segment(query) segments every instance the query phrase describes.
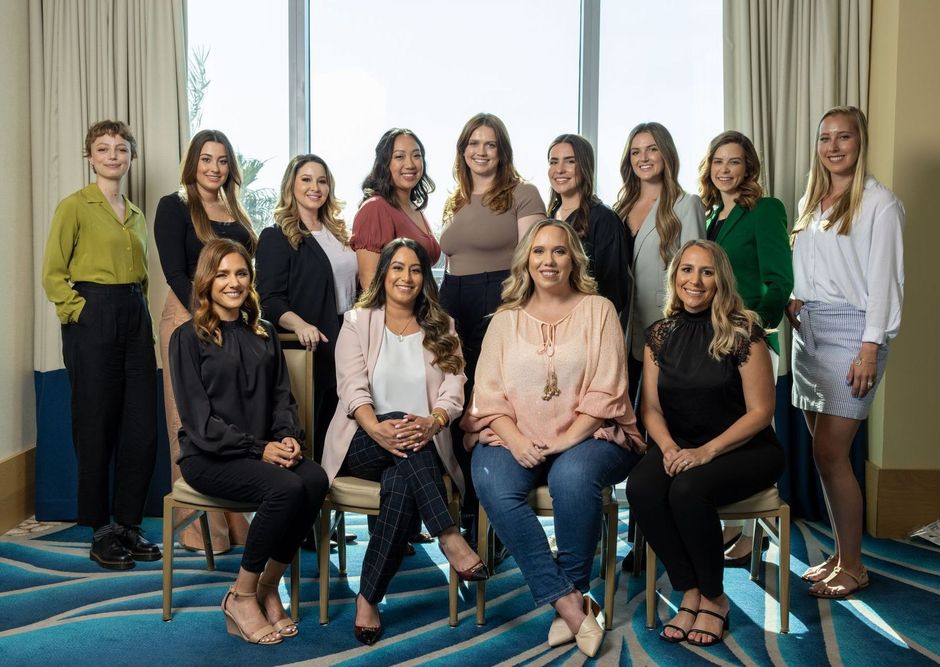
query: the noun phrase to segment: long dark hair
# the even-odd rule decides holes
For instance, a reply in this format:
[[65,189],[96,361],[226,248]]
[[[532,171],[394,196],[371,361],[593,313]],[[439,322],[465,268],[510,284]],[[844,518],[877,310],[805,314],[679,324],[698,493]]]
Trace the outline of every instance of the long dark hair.
[[387,243],[380,254],[377,270],[370,285],[365,289],[357,303],[356,308],[379,308],[385,306],[386,300],[385,279],[395,253],[401,248],[409,248],[415,253],[420,263],[423,280],[422,289],[414,303],[414,313],[416,320],[424,333],[424,347],[434,354],[434,364],[446,372],[456,374],[462,372],[464,364],[458,337],[450,331],[451,326],[449,317],[440,305],[437,285],[432,272],[430,259],[426,250],[412,239],[399,237]]
[[424,146],[420,140],[411,130],[403,128],[392,128],[384,133],[375,148],[375,159],[371,170],[362,183],[363,202],[374,196],[380,196],[396,208],[400,208],[395,192],[395,188],[389,167],[394,150],[395,140],[402,135],[410,136],[418,146],[422,159],[422,177],[410,192],[410,198],[411,202],[417,210],[423,210],[428,202],[428,197],[435,189],[435,184],[428,175],[426,154]]
[[231,143],[223,132],[209,129],[200,131],[193,136],[188,148],[181,167],[181,181],[180,196],[187,205],[198,239],[204,243],[216,237],[198,191],[196,177],[199,160],[203,146],[209,142],[220,143],[224,148],[228,158],[228,177],[219,190],[229,211],[239,224],[247,230],[250,239],[249,246],[252,252],[256,246],[257,238],[250,218],[240,202],[240,189],[242,181],[241,169]]
[[[588,231],[588,220],[591,207],[601,202],[594,192],[595,182],[595,160],[593,147],[588,140],[577,134],[562,134],[555,138],[549,147],[548,152],[549,160],[552,149],[559,144],[566,143],[572,146],[577,170],[580,180],[578,190],[580,197],[580,203],[574,219],[571,224],[580,239],[586,238]],[[549,215],[553,217],[561,205],[561,197],[552,187],[547,209]]]

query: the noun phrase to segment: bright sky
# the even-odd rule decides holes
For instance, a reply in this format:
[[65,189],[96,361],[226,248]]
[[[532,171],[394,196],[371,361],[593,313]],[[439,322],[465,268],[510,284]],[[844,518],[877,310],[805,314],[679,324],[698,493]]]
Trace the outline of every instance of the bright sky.
[[[548,196],[546,148],[557,134],[578,131],[580,1],[576,0],[476,0],[473,4],[435,0],[388,2],[381,0],[311,0],[311,150],[326,159],[336,178],[338,196],[347,202],[345,217],[350,224],[361,197],[360,183],[371,167],[376,142],[387,128],[400,125],[414,130],[426,145],[428,172],[438,186],[425,215],[437,227],[444,200],[451,188],[456,139],[465,121],[480,110],[495,113],[508,125],[518,171]],[[679,0],[657,3],[640,0],[602,1],[597,189],[604,202],[613,203],[620,186],[618,166],[629,129],[641,121],[657,120],[671,129],[681,155],[680,181],[687,190],[696,192],[695,171],[710,138],[722,130],[721,0]],[[287,0],[188,0],[190,49],[207,46],[209,87],[203,110],[203,127],[222,129],[243,154],[267,160],[260,185],[277,188],[288,158]]]

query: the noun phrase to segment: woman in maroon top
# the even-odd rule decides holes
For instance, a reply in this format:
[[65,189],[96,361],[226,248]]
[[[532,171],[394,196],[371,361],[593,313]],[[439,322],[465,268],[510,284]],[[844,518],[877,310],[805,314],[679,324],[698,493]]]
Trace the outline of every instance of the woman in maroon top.
[[425,171],[425,148],[415,134],[408,129],[394,128],[385,132],[375,148],[375,160],[371,171],[362,183],[363,201],[355,217],[350,245],[357,253],[359,282],[365,288],[370,284],[377,268],[380,253],[385,244],[397,237],[411,238],[424,247],[429,254],[432,265],[438,261],[441,250],[422,211],[427,206],[429,194],[434,191],[435,185]]

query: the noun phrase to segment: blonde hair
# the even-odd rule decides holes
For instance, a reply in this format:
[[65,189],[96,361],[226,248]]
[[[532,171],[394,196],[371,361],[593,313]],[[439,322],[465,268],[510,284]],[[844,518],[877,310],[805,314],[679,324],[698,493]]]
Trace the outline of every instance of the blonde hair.
[[247,296],[240,310],[241,318],[253,333],[263,338],[268,338],[268,333],[260,323],[260,301],[254,286],[254,268],[248,251],[238,242],[225,238],[219,238],[207,241],[200,253],[193,281],[193,324],[200,339],[221,346],[222,342],[221,321],[214,309],[211,296],[212,286],[223,258],[231,254],[237,254],[244,259],[249,272],[250,284]]
[[[839,222],[837,233],[841,235],[848,235],[851,231],[853,220],[861,205],[867,168],[868,129],[865,114],[855,106],[838,106],[830,109],[823,114],[817,127],[817,145],[818,143],[819,129],[826,118],[836,115],[846,115],[854,124],[859,137],[859,152],[851,185],[834,204],[832,213],[822,228],[827,229]],[[795,240],[795,235],[806,228],[810,224],[814,211],[831,188],[831,179],[829,171],[820,163],[818,145],[813,154],[810,171],[799,217],[791,234],[791,240]]]
[[566,222],[554,219],[544,219],[533,224],[519,242],[513,255],[509,277],[503,282],[502,293],[502,303],[497,311],[508,310],[524,307],[534,293],[535,286],[528,269],[529,257],[535,238],[539,231],[547,227],[555,227],[565,232],[572,261],[572,269],[569,279],[570,285],[575,291],[585,294],[597,294],[597,283],[589,272],[589,262],[580,240],[574,229]]
[[760,324],[760,319],[756,312],[746,309],[736,287],[733,271],[726,252],[715,242],[704,240],[690,240],[679,249],[670,263],[668,271],[667,292],[663,313],[665,317],[674,317],[685,310],[676,290],[676,278],[682,257],[687,250],[693,247],[700,247],[710,253],[715,271],[716,292],[710,306],[711,318],[714,334],[709,347],[709,353],[712,358],[718,360],[734,351],[742,339],[750,340],[753,327]]
[[334,196],[335,186],[333,175],[325,161],[315,154],[303,154],[294,157],[288,164],[282,179],[279,200],[274,211],[274,221],[284,234],[293,249],[298,249],[303,240],[309,233],[301,222],[297,203],[294,194],[294,186],[299,169],[310,162],[322,165],[328,182],[329,192],[325,200],[317,212],[317,220],[344,246],[348,245],[349,235],[345,222],[340,216],[344,203]]
[[455,190],[448,198],[445,204],[443,216],[443,225],[449,224],[457,212],[469,203],[473,188],[471,172],[464,156],[472,133],[480,127],[489,127],[496,136],[498,163],[496,175],[492,187],[483,195],[482,202],[483,206],[498,214],[506,212],[513,204],[513,191],[523,180],[513,165],[513,151],[506,126],[497,116],[487,113],[478,113],[465,124],[457,140],[453,173],[457,186]]

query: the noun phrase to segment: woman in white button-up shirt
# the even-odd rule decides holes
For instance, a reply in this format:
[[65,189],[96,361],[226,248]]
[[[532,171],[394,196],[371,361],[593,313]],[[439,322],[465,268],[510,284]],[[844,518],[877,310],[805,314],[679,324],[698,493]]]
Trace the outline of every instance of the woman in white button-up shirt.
[[812,168],[793,233],[794,291],[786,313],[794,329],[793,354],[793,404],[804,411],[835,537],[834,554],[823,563],[810,568],[802,577],[813,583],[809,592],[816,597],[842,598],[868,585],[868,574],[861,562],[862,496],[849,461],[849,451],[862,419],[866,418],[887,361],[888,342],[899,331],[904,279],[902,237],[904,208],[891,191],[867,174],[867,120],[856,107],[837,107],[826,112],[820,122]]

